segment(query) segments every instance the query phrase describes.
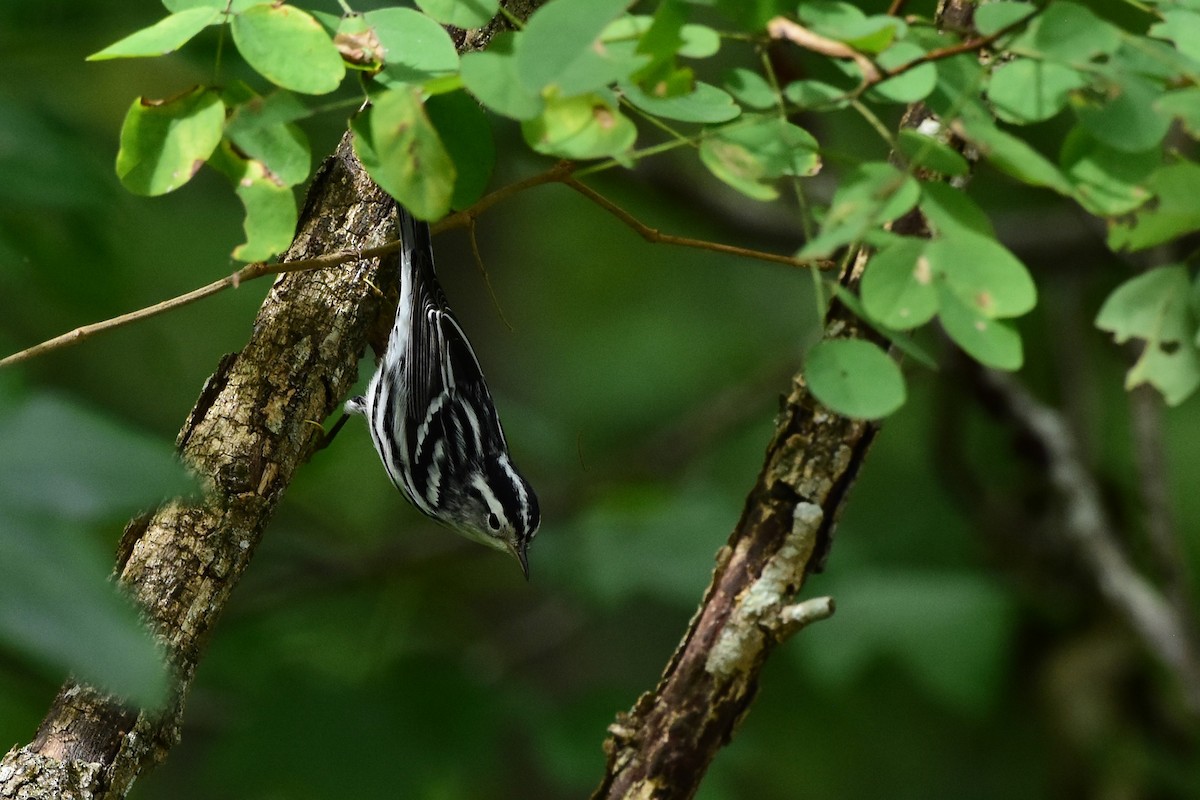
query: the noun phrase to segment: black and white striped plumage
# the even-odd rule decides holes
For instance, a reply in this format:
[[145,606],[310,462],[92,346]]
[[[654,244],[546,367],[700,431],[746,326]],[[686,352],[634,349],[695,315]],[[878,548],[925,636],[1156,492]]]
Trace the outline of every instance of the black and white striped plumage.
[[393,483],[416,508],[468,538],[514,555],[528,576],[527,549],[540,524],[538,501],[531,487],[513,465],[501,425],[477,359],[466,336],[449,307],[436,276],[429,227],[398,206],[401,243],[400,300],[388,344],[365,396],[348,400],[345,410],[366,416],[373,442]]

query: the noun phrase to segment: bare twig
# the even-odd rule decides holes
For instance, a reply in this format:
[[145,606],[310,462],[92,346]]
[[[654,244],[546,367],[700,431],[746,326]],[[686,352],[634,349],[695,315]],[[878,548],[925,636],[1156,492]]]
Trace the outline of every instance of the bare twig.
[[795,267],[828,270],[836,268],[836,262],[828,260],[806,260],[789,256],[663,233],[646,225],[590,187],[582,183],[572,176],[565,176],[562,182],[610,213],[637,233],[648,242],[695,248],[737,256],[784,264]]
[[877,83],[882,72],[880,68],[864,54],[839,41],[821,35],[786,17],[779,16],[767,21],[767,34],[774,39],[785,39],[807,50],[833,58],[854,61],[862,73],[864,82]]
[[1008,416],[1040,444],[1047,458],[1049,478],[1064,507],[1064,533],[1075,546],[1103,595],[1126,620],[1145,645],[1174,674],[1192,714],[1200,714],[1200,649],[1180,612],[1131,563],[1121,548],[1110,519],[1104,508],[1096,481],[1079,456],[1076,441],[1064,419],[1057,411],[1041,403],[1009,375],[989,370],[983,378]]

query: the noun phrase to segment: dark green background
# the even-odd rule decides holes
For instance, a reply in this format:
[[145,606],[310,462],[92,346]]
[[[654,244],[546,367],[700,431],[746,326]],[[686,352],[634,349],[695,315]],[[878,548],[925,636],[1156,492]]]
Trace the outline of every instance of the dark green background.
[[[602,773],[604,727],[654,683],[684,628],[755,478],[781,394],[817,329],[811,277],[783,266],[649,244],[566,187],[549,185],[519,196],[483,216],[478,238],[499,308],[494,305],[460,231],[436,239],[443,281],[488,374],[515,455],[542,497],[545,522],[531,554],[533,582],[526,586],[514,563],[432,526],[393,491],[358,421],[300,473],[217,630],[189,701],[181,745],[134,789],[134,798],[584,797]],[[910,402],[886,424],[841,522],[827,573],[808,582],[805,595],[833,594],[838,613],[777,651],[764,673],[758,703],[703,785],[703,798],[837,798],[1188,797],[1200,789],[1193,735],[1171,683],[1094,593],[1051,526],[1037,526],[1046,491],[1011,436],[988,420],[953,372],[909,367]],[[240,240],[240,207],[223,178],[206,169],[175,195],[150,199],[126,194],[112,172],[122,114],[136,95],[165,96],[212,78],[213,38],[166,59],[85,64],[83,58],[164,13],[148,0],[118,6],[94,1],[4,5],[0,20],[0,351],[10,352],[61,332],[178,294],[233,271],[228,253]],[[1103,231],[1080,212],[983,172],[971,191],[1038,279],[1043,308],[1021,324],[1029,363],[1022,377],[1075,415],[1108,496],[1137,543],[1140,524],[1120,351],[1089,324],[1106,292],[1130,271],[1102,250]],[[240,348],[269,283],[262,281],[0,373],[0,390],[11,398],[56,391],[169,444],[222,353]],[[706,175],[689,153],[591,182],[645,222],[666,231],[790,253],[798,244],[794,209],[746,201]],[[63,676],[0,642],[0,748],[28,741]],[[1200,519],[1196,400],[1165,414],[1172,499],[1179,531],[1192,536]],[[812,181],[814,196],[827,198],[840,163],[883,152],[867,128],[850,115],[804,121],[827,148],[828,174]],[[541,169],[510,124],[497,123],[497,186]],[[333,116],[310,127],[317,159],[331,150],[341,130]],[[123,518],[94,531],[102,550],[115,548]],[[729,44],[714,70],[750,55]]]

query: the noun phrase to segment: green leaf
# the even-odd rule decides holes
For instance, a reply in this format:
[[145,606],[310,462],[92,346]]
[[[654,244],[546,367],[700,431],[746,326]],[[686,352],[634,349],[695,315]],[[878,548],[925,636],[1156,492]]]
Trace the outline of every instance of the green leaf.
[[1200,165],[1186,161],[1159,168],[1146,182],[1146,188],[1153,194],[1153,200],[1131,215],[1110,221],[1108,245],[1111,249],[1136,251],[1155,246],[1200,229],[1200,194],[1196,191],[1200,183]]
[[420,90],[400,88],[384,92],[375,97],[365,117],[358,117],[352,125],[355,151],[373,179],[385,190],[421,220],[437,220],[450,210],[456,179],[456,168],[425,111],[420,99]]
[[1004,318],[1018,316],[1028,312],[1036,305],[1036,287],[1025,266],[995,239],[971,233],[958,232],[932,241],[925,249],[924,256],[932,273],[945,281],[945,285],[976,313],[989,318]]
[[464,92],[458,91],[429,98],[426,102],[426,111],[455,165],[457,174],[451,208],[460,209],[468,207],[481,197],[488,184],[495,162],[496,152],[488,117],[475,101]]
[[787,100],[803,110],[808,110],[830,108],[842,108],[848,106],[847,91],[831,84],[813,80],[805,80],[789,83],[784,89],[784,95]]
[[1006,323],[988,318],[963,302],[956,293],[939,283],[939,318],[948,336],[969,355],[984,365],[999,369],[1011,371],[1020,368],[1023,362],[1022,342],[1018,333]]
[[1066,196],[1073,195],[1072,186],[1054,165],[1022,139],[1005,132],[983,117],[973,116],[962,120],[965,135],[996,168],[1027,184],[1046,187]]
[[1094,138],[1118,150],[1126,152],[1140,152],[1160,145],[1170,127],[1170,117],[1155,110],[1155,102],[1162,92],[1148,81],[1126,75],[1120,84],[1113,84],[1105,95],[1097,98],[1077,94],[1072,96],[1072,104],[1080,122]]
[[215,92],[199,87],[169,100],[157,101],[140,98],[133,103],[124,120],[116,163],[116,172],[123,185],[134,194],[154,196],[170,192],[186,183],[200,168],[220,142],[225,118],[225,107]]
[[613,46],[596,46],[606,26],[626,9],[632,0],[556,0],[539,8],[528,21],[516,48],[516,69],[518,77],[526,90],[538,94],[548,87],[558,85],[563,94],[576,94],[600,88],[632,73],[633,68],[621,75],[622,68],[643,66],[650,59],[642,56],[630,64],[617,64],[607,56]]
[[915,129],[905,128],[900,131],[897,140],[897,148],[910,164],[946,176],[959,176],[968,174],[970,167],[965,158],[955,150],[933,137],[924,134]]
[[376,78],[392,88],[401,88],[399,84],[419,84],[432,79],[457,72],[459,68],[459,56],[452,40],[444,28],[432,19],[410,8],[391,7],[367,12],[363,15],[384,49],[385,68]]
[[279,91],[266,98],[256,97],[236,107],[226,126],[226,135],[247,156],[262,163],[277,182],[284,186],[294,186],[308,178],[312,163],[311,150],[306,136],[301,128],[289,121],[307,116],[310,112],[294,95],[284,91]]
[[1149,345],[1142,352],[1138,360],[1126,375],[1125,388],[1131,389],[1144,383],[1154,386],[1163,396],[1168,405],[1175,406],[1187,399],[1200,387],[1200,352],[1192,341],[1185,341],[1173,346]]
[[1057,115],[1067,104],[1070,92],[1087,84],[1084,76],[1072,68],[1053,62],[1044,62],[1026,58],[1020,58],[999,65],[993,72],[988,87],[988,97],[1000,119],[1019,124],[1042,121]]
[[[924,63],[908,69],[894,77],[885,80],[872,88],[871,93],[891,102],[904,103],[912,103],[925,99],[934,89],[938,80],[937,68],[931,63]],[[893,70],[923,58],[925,53],[922,48],[910,42],[902,41],[895,44],[876,59],[877,63],[886,70]]]
[[243,226],[247,241],[235,248],[232,254],[234,258],[246,262],[263,261],[287,249],[294,235],[298,218],[295,197],[289,185],[284,183],[260,161],[241,157],[227,143],[214,153],[210,164],[229,178],[246,211]]
[[866,19],[866,14],[855,5],[835,0],[806,0],[800,4],[796,12],[799,20],[807,27],[822,35],[839,40],[843,37],[851,34],[856,26],[860,26]]
[[619,112],[616,102],[598,93],[561,98],[552,95],[547,97],[544,111],[540,116],[522,123],[522,132],[527,143],[536,151],[544,154],[582,160],[621,155],[631,149],[636,140],[637,130],[633,122]]
[[620,87],[621,92],[628,101],[642,110],[659,117],[687,122],[712,123],[728,121],[740,115],[741,109],[727,93],[707,83],[697,82],[694,89],[690,94],[667,97],[654,97],[641,90],[636,84],[622,83]]
[[1176,405],[1192,394],[1200,384],[1200,355],[1195,342],[1197,323],[1190,307],[1191,283],[1185,267],[1173,265],[1156,268],[1128,280],[1115,289],[1102,306],[1096,318],[1097,327],[1112,333],[1118,343],[1134,338],[1145,340],[1145,346],[1138,360],[1127,374],[1125,383],[1127,390],[1147,382],[1159,389],[1169,404]]
[[1182,54],[1196,61],[1200,61],[1200,15],[1194,11],[1175,9],[1169,9],[1162,13],[1162,21],[1151,26],[1148,35],[1172,41]]
[[778,191],[767,182],[786,174],[799,177],[815,175],[821,167],[817,141],[805,130],[771,115],[747,115],[737,122],[719,129],[701,141],[700,150],[701,162],[718,178],[749,197],[761,200],[771,200],[778,196]]
[[1065,137],[1059,163],[1075,187],[1075,195],[1082,206],[1090,212],[1102,216],[1116,216],[1130,212],[1144,204],[1152,195],[1147,186],[1150,175],[1162,164],[1162,150],[1156,147],[1140,153],[1129,153],[1116,150],[1097,141],[1078,125]]
[[231,28],[233,41],[246,62],[258,73],[280,87],[307,94],[325,94],[338,88],[345,73],[344,64],[337,48],[324,28],[309,14],[291,5],[254,5],[233,18]]
[[1194,139],[1200,139],[1200,87],[1193,86],[1185,88],[1166,92],[1159,97],[1153,105],[1160,114],[1179,119],[1185,131]]
[[1116,27],[1098,17],[1089,9],[1079,4],[1059,1],[1047,5],[1043,13],[1033,20],[1024,33],[1012,42],[1012,47],[1032,50],[1041,54],[1044,59],[1056,60],[1068,64],[1084,63],[1098,57],[1111,55],[1121,46],[1122,34]]
[[775,107],[778,101],[777,95],[768,82],[763,76],[756,72],[742,68],[735,68],[725,73],[723,81],[726,90],[734,96],[742,105],[759,110],[765,110]]
[[1173,343],[1192,339],[1196,331],[1196,324],[1189,307],[1191,284],[1186,268],[1178,264],[1155,268],[1129,279],[1116,288],[1105,301],[1098,313],[1095,323],[1098,328],[1112,333],[1116,342],[1122,343],[1134,338],[1155,342]]
[[812,258],[827,257],[839,248],[861,239],[869,231],[904,214],[916,204],[920,196],[920,188],[915,179],[886,162],[867,162],[857,166],[847,174],[835,192],[828,212],[823,220],[819,234],[802,248],[799,258]]
[[1012,2],[1008,0],[998,0],[1000,1],[983,4],[976,8],[974,16],[974,24],[980,35],[989,36],[1033,15],[1038,9],[1029,3],[1021,2]]
[[907,330],[928,322],[937,313],[937,292],[933,284],[934,274],[923,254],[927,240],[905,237],[871,257],[861,283],[862,303],[869,316],[892,329]]
[[117,58],[158,56],[177,50],[206,27],[220,20],[223,14],[218,9],[201,7],[175,13],[161,20],[153,26],[137,31],[102,50],[87,57],[90,62]]
[[877,419],[887,416],[903,405],[906,395],[904,380],[899,367],[894,360],[873,343],[857,339],[828,339],[820,342],[810,350],[805,360],[804,374],[808,387],[820,402],[835,412],[844,416],[861,419]]
[[907,34],[907,25],[901,18],[888,15],[874,15],[855,23],[849,23],[842,30],[837,38],[859,52],[876,55],[882,53]]
[[[720,36],[716,31],[705,25],[687,23],[679,31],[682,42],[677,53],[680,56],[695,59],[706,58],[716,54],[720,47]],[[606,45],[616,42],[640,39],[653,25],[653,17],[646,15],[634,15],[626,14],[614,20],[605,27],[601,35],[602,42]]]
[[519,120],[528,120],[536,117],[543,111],[543,103],[540,96],[524,89],[517,77],[515,62],[515,39],[522,34],[505,32],[496,35],[486,50],[467,53],[462,56],[461,73],[465,86],[481,103],[500,115]]
[[485,25],[495,16],[499,9],[499,0],[416,0],[417,6],[436,21],[444,25],[450,25],[465,29],[477,28]]
[[995,232],[985,212],[962,190],[941,182],[922,182],[922,198],[919,206],[935,234],[943,236],[952,236],[962,232],[980,234],[995,239]]

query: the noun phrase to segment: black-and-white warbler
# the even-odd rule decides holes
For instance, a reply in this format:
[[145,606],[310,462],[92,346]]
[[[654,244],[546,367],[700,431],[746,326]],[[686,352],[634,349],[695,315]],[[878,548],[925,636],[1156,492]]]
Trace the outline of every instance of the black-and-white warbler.
[[402,244],[400,263],[400,300],[389,340],[365,397],[354,397],[345,404],[346,411],[366,416],[372,440],[393,483],[417,509],[470,539],[514,555],[528,577],[527,548],[538,530],[541,515],[533,489],[513,465],[497,412],[474,351],[447,302],[436,276],[429,226],[398,205],[399,227]]

